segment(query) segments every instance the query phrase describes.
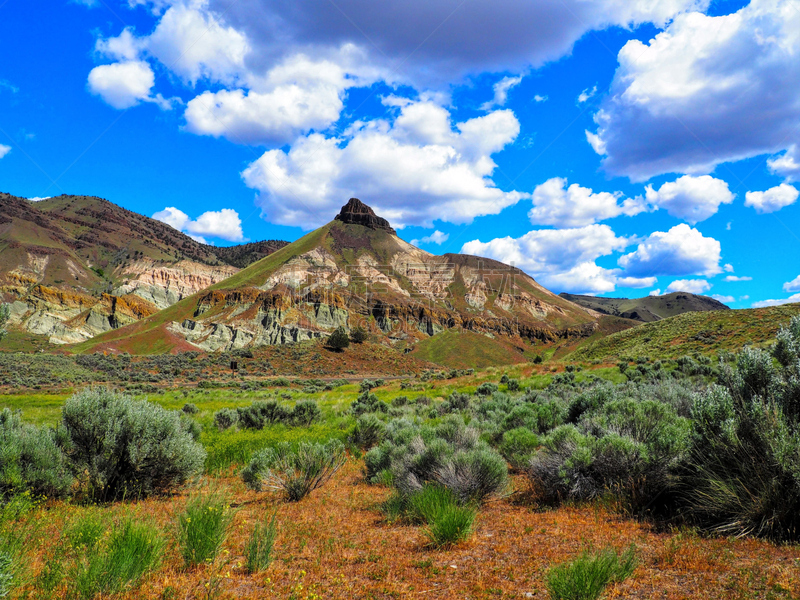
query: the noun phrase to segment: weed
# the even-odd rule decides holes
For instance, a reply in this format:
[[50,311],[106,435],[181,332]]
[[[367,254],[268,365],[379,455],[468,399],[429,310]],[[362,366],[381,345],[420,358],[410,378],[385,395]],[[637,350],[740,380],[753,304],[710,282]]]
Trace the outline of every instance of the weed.
[[230,508],[224,499],[215,494],[210,494],[190,499],[184,511],[179,517],[178,521],[180,550],[187,567],[195,566],[207,562],[213,562],[226,538],[232,518]]
[[611,547],[598,552],[586,551],[575,560],[552,568],[547,574],[547,586],[552,600],[593,600],[599,597],[610,583],[622,581],[631,575],[636,566],[635,548],[632,546],[620,556]]
[[277,533],[276,511],[270,517],[263,522],[257,522],[251,534],[245,549],[246,568],[249,573],[253,574],[266,569],[273,560],[272,554]]

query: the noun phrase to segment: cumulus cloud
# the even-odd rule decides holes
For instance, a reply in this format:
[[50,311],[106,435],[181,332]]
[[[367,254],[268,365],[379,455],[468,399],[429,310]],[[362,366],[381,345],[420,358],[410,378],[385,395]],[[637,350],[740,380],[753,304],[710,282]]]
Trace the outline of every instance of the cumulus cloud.
[[790,281],[783,284],[783,290],[787,292],[800,292],[800,274],[796,278]]
[[92,93],[99,96],[108,104],[117,109],[127,109],[141,102],[150,99],[150,93],[155,81],[154,73],[148,63],[141,61],[128,61],[95,67],[89,74],[88,79],[89,88]]
[[95,51],[102,56],[118,61],[133,61],[138,59],[146,46],[145,41],[135,36],[132,28],[126,27],[119,36],[103,39],[98,39],[95,46]]
[[792,144],[786,151],[778,156],[768,159],[767,164],[770,171],[775,174],[783,177],[788,181],[794,181],[800,179],[800,150],[796,144]]
[[532,224],[552,225],[563,227],[579,227],[621,215],[633,216],[647,209],[641,198],[626,199],[619,203],[623,193],[594,192],[590,189],[574,183],[567,187],[567,179],[555,177],[535,188],[532,197],[533,207],[528,214]]
[[759,213],[769,213],[777,211],[796,202],[800,193],[794,186],[784,183],[762,192],[747,192],[746,195],[745,205],[752,207]]
[[717,212],[721,204],[730,204],[734,198],[725,181],[707,175],[696,177],[685,175],[674,181],[665,183],[656,191],[650,184],[646,188],[646,201],[656,207],[665,209],[672,216],[684,220],[693,225],[708,218]]
[[436,230],[431,234],[420,239],[411,240],[411,244],[415,245],[419,245],[419,243],[434,244],[440,245],[449,239],[449,234]]
[[196,220],[192,220],[186,213],[174,207],[168,207],[163,210],[153,214],[152,218],[163,222],[178,230],[182,231],[202,243],[206,243],[205,236],[215,237],[231,241],[244,241],[240,218],[236,210],[224,208],[218,211],[208,211],[200,215]]
[[310,229],[328,222],[346,199],[356,194],[367,202],[381,215],[399,227],[412,224],[430,227],[435,219],[456,223],[467,223],[477,216],[497,213],[527,196],[519,192],[505,192],[496,187],[489,178],[496,166],[490,156],[513,141],[519,133],[519,122],[510,110],[501,110],[453,125],[448,111],[432,101],[411,101],[398,98],[389,98],[384,101],[400,111],[394,121],[380,120],[356,124],[341,137],[331,138],[315,133],[299,138],[287,152],[281,149],[267,151],[242,173],[245,184],[259,191],[257,202],[266,218],[272,222]]
[[675,276],[696,274],[710,276],[720,273],[721,245],[716,239],[703,236],[701,232],[684,224],[680,224],[665,232],[655,232],[639,244],[635,251],[621,257],[617,263],[630,275],[636,277],[667,275]]
[[313,129],[322,130],[337,120],[343,107],[344,91],[355,83],[339,65],[329,61],[314,61],[305,56],[299,55],[273,69],[258,82],[258,89],[207,91],[188,102],[185,114],[187,129],[193,133],[225,137],[237,143],[259,143],[281,145],[293,141],[295,137]]
[[751,306],[754,308],[758,308],[788,304],[793,303],[800,303],[800,292],[784,299],[770,299],[754,302]]
[[693,294],[702,294],[707,291],[712,287],[707,280],[695,280],[684,279],[680,280],[675,280],[670,283],[666,289],[667,293],[683,291]]
[[[719,16],[707,16],[698,12],[680,14],[660,33],[647,43],[631,39],[619,52],[617,69],[608,96],[595,116],[598,127],[594,149],[605,155],[603,164],[606,172],[640,181],[662,173],[708,173],[718,164],[763,154],[775,154],[798,142],[797,125],[800,114],[796,91],[800,85],[800,35],[800,12],[793,0],[754,0],[736,13]],[[792,153],[771,161],[775,172],[796,173],[795,149]]]
[[735,298],[733,296],[725,295],[714,294],[710,296],[716,300],[724,304],[728,304],[734,302],[735,302]]
[[533,100],[538,103],[544,102],[548,100],[548,96],[546,95],[541,95],[538,94],[534,95]]
[[726,282],[736,282],[751,281],[753,277],[745,276],[739,276],[729,275],[724,278],[725,283]]
[[485,103],[481,107],[482,110],[489,110],[497,106],[504,106],[507,100],[509,90],[518,85],[522,80],[522,76],[518,76],[516,77],[506,77],[494,84],[493,89],[494,95],[493,99]]
[[659,289],[655,289],[651,291],[650,291],[648,295],[649,296],[654,297],[652,296],[657,296],[661,295],[661,290]]
[[[493,258],[502,262],[514,265],[524,270],[546,286],[557,290],[593,294],[613,291],[621,277],[626,277],[619,269],[605,269],[595,263],[596,259],[624,249],[631,244],[629,238],[618,237],[608,225],[593,224],[578,228],[533,230],[519,238],[505,237],[483,242],[475,239],[463,245],[461,252]],[[625,278],[626,287],[648,287],[655,283],[655,277],[641,278]]]
[[7,155],[12,149],[11,147],[6,145],[0,144],[0,159],[1,159]]

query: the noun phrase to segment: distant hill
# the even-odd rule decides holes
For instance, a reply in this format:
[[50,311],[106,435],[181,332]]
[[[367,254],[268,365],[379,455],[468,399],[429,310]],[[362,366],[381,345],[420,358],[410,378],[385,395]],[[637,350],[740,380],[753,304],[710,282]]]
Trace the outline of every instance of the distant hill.
[[[400,239],[389,223],[357,199],[351,199],[331,222],[209,288],[133,325],[107,333],[74,348],[81,353],[103,350],[149,353],[187,349],[226,350],[323,338],[340,325],[350,330],[359,323],[384,343],[406,349],[451,329],[503,340],[501,352],[521,353],[533,342],[548,342],[592,336],[597,329],[600,315],[553,294],[519,269],[482,257],[456,254],[432,255]],[[430,347],[432,355],[441,353]]]
[[622,357],[674,358],[695,353],[707,354],[718,353],[723,350],[737,351],[746,345],[763,345],[772,343],[779,328],[788,324],[793,316],[800,315],[800,303],[765,308],[691,312],[644,324],[600,338],[588,340],[566,357],[567,360],[578,361],[602,360],[613,363]]
[[621,317],[643,322],[652,322],[688,312],[731,310],[728,306],[710,297],[683,292],[674,292],[669,294],[632,299],[598,297],[563,293],[559,295],[570,301],[603,314]]
[[46,336],[54,343],[74,343],[147,316],[234,274],[247,265],[282,247],[286,242],[269,241],[224,248],[201,244],[164,223],[125,209],[101,198],[64,195],[37,202],[0,193],[0,301],[12,302],[12,326],[23,332]]

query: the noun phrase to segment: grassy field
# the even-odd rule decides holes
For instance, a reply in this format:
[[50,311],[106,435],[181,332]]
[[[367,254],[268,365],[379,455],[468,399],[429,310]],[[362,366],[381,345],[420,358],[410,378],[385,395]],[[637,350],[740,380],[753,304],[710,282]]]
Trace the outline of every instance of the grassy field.
[[[67,590],[73,568],[68,530],[89,515],[99,515],[106,524],[131,519],[157,527],[168,543],[162,565],[136,589],[118,594],[116,598],[179,599],[289,598],[306,600],[356,598],[547,598],[547,570],[593,548],[636,548],[638,565],[631,577],[608,588],[606,598],[689,599],[797,598],[800,593],[800,547],[747,539],[702,537],[687,528],[664,532],[630,518],[602,501],[552,509],[540,505],[530,493],[524,477],[515,475],[509,495],[489,503],[480,511],[473,535],[450,549],[438,550],[429,546],[422,526],[386,522],[379,505],[392,494],[389,488],[365,483],[362,460],[355,453],[329,484],[298,503],[289,503],[276,494],[246,490],[237,473],[255,449],[284,441],[345,439],[355,420],[347,411],[360,388],[350,383],[326,392],[307,394],[293,387],[251,392],[228,389],[170,391],[146,396],[166,408],[178,409],[193,402],[200,411],[193,416],[204,426],[201,440],[209,453],[203,480],[171,496],[93,506],[74,502],[44,501],[24,518],[31,524],[27,547],[26,583],[19,597],[47,598],[73,598]],[[222,495],[230,505],[232,524],[219,556],[207,564],[186,568],[177,548],[177,520],[190,498],[211,492]],[[212,424],[213,413],[221,408],[247,405],[257,399],[278,398],[289,404],[307,396],[316,399],[323,411],[323,420],[309,428],[278,425],[259,431],[217,431]],[[400,382],[391,382],[372,391],[387,403],[399,395],[445,397],[455,390],[471,393],[484,381],[497,382],[503,374],[519,379],[527,387],[544,388],[554,376],[527,364],[504,369],[491,368],[452,380],[423,382],[415,389],[400,389]],[[276,511],[278,530],[272,565],[263,573],[249,574],[244,567],[247,539],[255,523]],[[0,407],[20,408],[29,422],[56,424],[65,395],[0,396]],[[619,369],[601,368],[576,373],[581,379],[594,375],[620,381]]]

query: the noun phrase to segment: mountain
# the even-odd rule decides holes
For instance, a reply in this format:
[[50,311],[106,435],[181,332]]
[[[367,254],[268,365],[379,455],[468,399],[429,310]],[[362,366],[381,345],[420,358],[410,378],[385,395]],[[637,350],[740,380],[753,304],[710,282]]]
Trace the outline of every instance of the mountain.
[[688,312],[731,310],[728,306],[710,297],[683,292],[674,292],[669,294],[632,299],[620,298],[609,298],[561,293],[561,297],[599,313],[645,322],[652,322]]
[[556,296],[520,270],[486,258],[458,254],[432,255],[402,240],[387,221],[357,199],[350,199],[333,221],[203,291],[137,323],[107,333],[76,347],[75,351],[122,350],[137,353],[179,351],[183,349],[226,350],[323,338],[340,325],[349,330],[361,325],[379,339],[400,348],[411,348],[418,342],[447,330],[479,333],[492,338],[502,338],[522,352],[533,342],[588,337],[598,328],[598,319],[612,319]]
[[219,248],[199,243],[164,223],[124,209],[100,198],[64,195],[36,202],[0,193],[0,300],[11,302],[12,324],[30,333],[45,335],[54,343],[74,343],[88,339],[102,332],[134,322],[233,275],[243,267],[282,247],[286,242],[267,241],[228,248]]

